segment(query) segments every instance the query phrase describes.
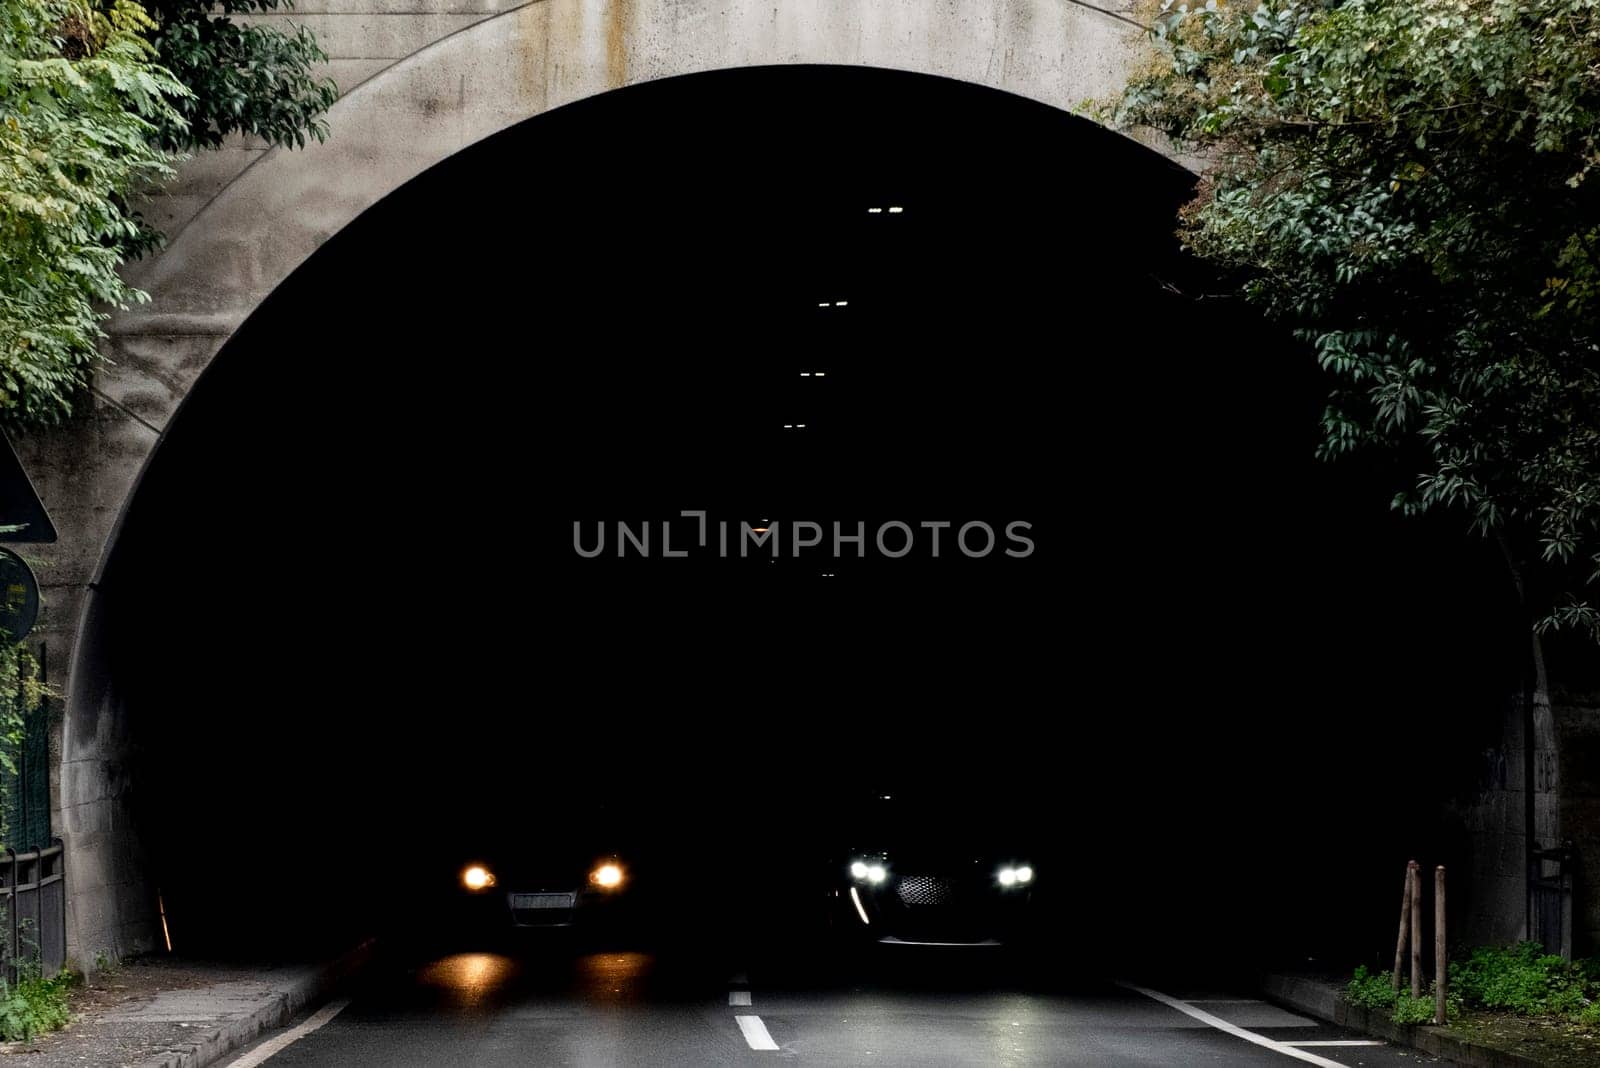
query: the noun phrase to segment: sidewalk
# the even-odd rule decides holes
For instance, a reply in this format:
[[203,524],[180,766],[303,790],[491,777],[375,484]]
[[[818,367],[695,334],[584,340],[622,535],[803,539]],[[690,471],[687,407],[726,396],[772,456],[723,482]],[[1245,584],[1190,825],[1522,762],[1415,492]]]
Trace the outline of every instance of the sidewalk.
[[66,1029],[23,1042],[0,1043],[0,1068],[203,1068],[224,1058],[330,993],[365,962],[372,949],[369,942],[331,962],[263,967],[190,961],[164,957],[141,958],[102,971],[72,994],[73,1019]]

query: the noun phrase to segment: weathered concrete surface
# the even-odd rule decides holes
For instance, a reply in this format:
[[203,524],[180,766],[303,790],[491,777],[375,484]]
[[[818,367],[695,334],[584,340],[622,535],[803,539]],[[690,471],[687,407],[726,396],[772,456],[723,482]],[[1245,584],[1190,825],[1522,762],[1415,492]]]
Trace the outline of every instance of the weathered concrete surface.
[[1593,891],[1600,886],[1600,693],[1557,693],[1553,702],[1553,711],[1560,742],[1559,769],[1561,788],[1559,821],[1562,839],[1572,841],[1576,855],[1573,947],[1575,956],[1589,956],[1600,950],[1600,894]]
[[[1462,942],[1475,945],[1510,945],[1527,937],[1526,824],[1525,719],[1519,697],[1506,700],[1502,713],[1502,736],[1482,752],[1477,791],[1458,811],[1469,845],[1470,910],[1452,923]],[[1534,828],[1538,846],[1553,847],[1563,839],[1562,789],[1558,737],[1549,696],[1541,690],[1534,700]]]
[[[102,371],[88,416],[65,429],[22,442],[24,457],[63,535],[61,543],[37,554],[49,597],[42,629],[57,671],[70,662],[58,750],[57,825],[68,846],[69,950],[79,964],[152,947],[154,888],[146,884],[128,815],[135,785],[126,772],[131,742],[116,690],[103,670],[92,587],[145,460],[200,373],[259,302],[323,242],[391,190],[469,144],[554,107],[616,88],[675,75],[743,66],[800,63],[863,65],[933,74],[995,87],[1066,109],[1115,93],[1140,53],[1140,31],[1125,19],[1130,0],[1108,0],[1104,11],[1065,0],[306,0],[291,17],[318,30],[345,94],[330,116],[330,143],[291,153],[241,141],[197,159],[149,212],[173,236],[167,251],[130,271],[153,301],[113,320],[107,351],[114,363]],[[182,686],[181,663],[173,663],[173,686]]]

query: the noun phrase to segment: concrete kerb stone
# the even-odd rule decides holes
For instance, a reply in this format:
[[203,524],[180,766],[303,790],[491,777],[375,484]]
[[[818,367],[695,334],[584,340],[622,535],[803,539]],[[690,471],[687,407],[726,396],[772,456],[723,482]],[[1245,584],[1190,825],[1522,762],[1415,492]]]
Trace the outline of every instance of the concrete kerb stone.
[[141,1063],[137,1068],[204,1068],[243,1048],[268,1032],[285,1025],[299,1012],[325,1000],[365,966],[372,956],[375,941],[368,940],[313,972],[302,976],[273,991],[250,1013],[227,1021],[201,1036],[191,1046],[172,1050]]

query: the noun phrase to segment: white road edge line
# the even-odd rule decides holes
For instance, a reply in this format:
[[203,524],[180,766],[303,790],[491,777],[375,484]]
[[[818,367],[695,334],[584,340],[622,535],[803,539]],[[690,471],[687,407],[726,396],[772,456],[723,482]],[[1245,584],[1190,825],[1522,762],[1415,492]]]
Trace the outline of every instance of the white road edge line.
[[1384,1041],[1368,1039],[1366,1040],[1307,1040],[1288,1042],[1283,1044],[1298,1047],[1351,1047],[1380,1046],[1385,1045]]
[[319,1029],[328,1023],[350,1004],[349,998],[330,1003],[318,1010],[299,1025],[273,1038],[229,1063],[225,1068],[256,1068],[293,1043]]
[[765,1051],[775,1051],[781,1049],[773,1040],[759,1016],[751,1015],[736,1015],[735,1019],[748,1045],[752,1050]]
[[1325,1068],[1345,1068],[1337,1062],[1305,1051],[1239,1027],[1205,1011],[1162,993],[1127,982],[1118,982],[1119,986],[1134,991],[1168,1006],[1225,1033],[1279,1053],[1286,1056]]
[[729,997],[728,1004],[731,1006],[739,1006],[748,1007],[752,1005],[751,992],[747,990],[735,990],[729,992]]

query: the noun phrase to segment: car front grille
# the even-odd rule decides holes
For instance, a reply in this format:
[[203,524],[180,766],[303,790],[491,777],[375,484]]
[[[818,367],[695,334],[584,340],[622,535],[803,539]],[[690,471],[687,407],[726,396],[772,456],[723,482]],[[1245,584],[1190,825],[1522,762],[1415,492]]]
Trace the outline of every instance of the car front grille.
[[908,906],[929,906],[950,904],[953,896],[953,889],[950,880],[939,876],[922,874],[913,874],[900,877],[896,886],[896,892],[901,902]]

